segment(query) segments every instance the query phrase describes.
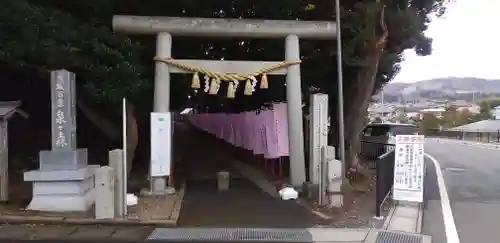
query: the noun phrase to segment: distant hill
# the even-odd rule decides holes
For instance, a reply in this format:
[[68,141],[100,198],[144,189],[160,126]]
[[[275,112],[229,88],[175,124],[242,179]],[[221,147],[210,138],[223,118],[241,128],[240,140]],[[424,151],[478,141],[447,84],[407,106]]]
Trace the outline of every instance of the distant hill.
[[389,83],[383,88],[385,99],[401,98],[405,100],[432,99],[440,99],[457,100],[459,99],[471,101],[473,99],[477,100],[481,98],[496,97],[500,97],[500,80],[492,80],[477,78],[468,78],[451,77],[447,78],[443,78],[419,81],[414,83]]

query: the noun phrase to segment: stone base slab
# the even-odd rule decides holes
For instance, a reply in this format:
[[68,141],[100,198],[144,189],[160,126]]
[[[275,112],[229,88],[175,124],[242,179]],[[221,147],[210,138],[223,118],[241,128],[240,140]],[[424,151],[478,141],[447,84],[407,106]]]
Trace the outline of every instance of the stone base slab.
[[99,167],[99,165],[88,165],[87,167],[75,170],[50,171],[46,171],[36,170],[28,171],[24,173],[24,181],[66,181],[83,180],[90,177],[93,177],[95,169]]
[[27,209],[32,210],[54,212],[87,211],[94,202],[95,197],[94,193],[95,183],[94,173],[98,165],[93,165],[77,170],[55,171],[42,171],[38,170],[25,172],[24,176],[24,180],[33,182],[33,197]]
[[59,171],[64,170],[76,170],[81,169],[86,167],[88,163],[88,154],[86,148],[77,149],[64,151],[39,151],[39,169],[42,171],[51,171],[55,170]]
[[60,212],[83,211],[87,211],[91,206],[94,202],[94,189],[91,189],[83,195],[34,195],[30,203],[27,208],[27,210],[31,210],[53,212]]

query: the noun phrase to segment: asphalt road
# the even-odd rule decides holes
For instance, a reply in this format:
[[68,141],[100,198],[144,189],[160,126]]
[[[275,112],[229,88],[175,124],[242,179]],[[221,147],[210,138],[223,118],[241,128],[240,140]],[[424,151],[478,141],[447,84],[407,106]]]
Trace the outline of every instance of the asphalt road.
[[[498,243],[500,238],[500,146],[443,139],[426,139],[425,151],[439,162],[447,190],[457,232],[461,243]],[[451,220],[438,211],[442,210],[441,203],[435,180],[436,176],[435,172],[430,171],[431,167],[427,165],[426,189],[425,199],[427,204],[424,213],[424,233],[433,236],[433,242],[440,243],[446,243],[446,234],[443,230],[444,226],[442,221]],[[428,158],[425,165],[432,164]]]
[[432,243],[446,243],[445,227],[444,224],[441,203],[439,189],[437,182],[437,176],[435,171],[435,167],[433,163],[430,159],[426,157],[425,160],[426,169],[424,192],[424,209],[422,227],[422,232],[423,234],[432,236]]

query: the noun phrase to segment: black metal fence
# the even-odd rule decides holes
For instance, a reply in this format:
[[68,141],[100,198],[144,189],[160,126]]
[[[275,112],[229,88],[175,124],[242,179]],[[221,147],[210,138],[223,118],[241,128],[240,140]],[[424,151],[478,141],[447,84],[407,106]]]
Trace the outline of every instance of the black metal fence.
[[427,137],[437,137],[453,139],[471,141],[481,142],[488,143],[500,143],[500,129],[486,131],[477,129],[478,130],[461,130],[451,131],[443,130],[445,131],[437,130],[428,130],[424,132]]
[[377,142],[361,141],[361,152],[360,154],[361,160],[365,167],[375,170],[376,176],[376,201],[375,199],[376,207],[376,216],[378,217],[381,215],[382,207],[389,197],[392,191],[394,175],[395,151],[395,145],[381,142]]

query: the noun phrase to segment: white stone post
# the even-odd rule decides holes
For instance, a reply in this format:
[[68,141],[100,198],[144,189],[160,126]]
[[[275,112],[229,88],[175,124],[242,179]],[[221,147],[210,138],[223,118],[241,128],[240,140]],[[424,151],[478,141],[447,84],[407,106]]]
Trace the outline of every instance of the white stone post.
[[335,147],[331,146],[324,146],[321,151],[322,155],[322,182],[321,189],[323,193],[320,195],[321,199],[323,205],[327,203],[329,207],[342,207],[343,203],[343,197],[341,193],[342,177],[342,162],[335,159]]
[[95,190],[96,194],[95,207],[95,219],[113,219],[115,215],[115,205],[114,201],[115,193],[115,173],[112,167],[106,166],[102,166],[104,167],[97,168],[95,174]]
[[[305,180],[304,136],[303,132],[302,99],[300,65],[293,65],[288,67],[286,79],[286,91],[288,118],[288,128],[290,152],[290,181],[293,186],[301,188]],[[300,55],[299,38],[295,35],[288,35],[285,40],[285,59],[289,61],[294,60],[300,60]]]
[[123,151],[119,149],[116,149],[109,152],[109,166],[113,169],[114,177],[114,208],[115,212],[113,213],[118,217],[122,217],[127,213],[125,212],[126,206],[126,194],[124,189],[123,166]]
[[8,127],[7,120],[0,120],[0,202],[7,202],[9,199],[9,192],[8,159]]

